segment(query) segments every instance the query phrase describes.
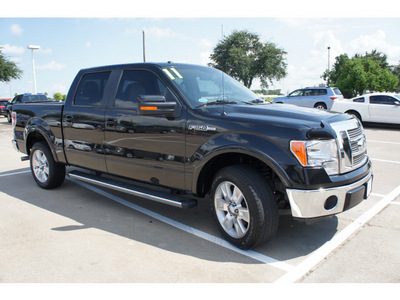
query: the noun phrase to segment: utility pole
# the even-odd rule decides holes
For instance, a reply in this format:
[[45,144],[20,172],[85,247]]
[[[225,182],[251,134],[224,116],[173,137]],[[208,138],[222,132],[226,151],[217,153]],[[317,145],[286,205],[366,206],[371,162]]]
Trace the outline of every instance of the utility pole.
[[328,84],[328,88],[330,85],[330,48],[329,46],[327,47],[328,51],[328,78],[327,82]]
[[145,32],[146,31],[142,30],[143,38],[143,62],[146,62],[145,53]]

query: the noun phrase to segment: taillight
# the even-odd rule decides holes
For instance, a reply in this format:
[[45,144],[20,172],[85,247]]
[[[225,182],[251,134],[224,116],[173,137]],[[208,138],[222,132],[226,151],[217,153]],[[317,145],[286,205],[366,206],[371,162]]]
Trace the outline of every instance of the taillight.
[[13,111],[11,115],[12,117],[12,125],[15,129],[16,123],[16,119],[17,119],[15,111],[14,113]]
[[0,106],[0,109],[4,109],[6,107],[4,106]]
[[335,96],[329,98],[332,100],[336,100],[337,98],[338,97],[333,97]]

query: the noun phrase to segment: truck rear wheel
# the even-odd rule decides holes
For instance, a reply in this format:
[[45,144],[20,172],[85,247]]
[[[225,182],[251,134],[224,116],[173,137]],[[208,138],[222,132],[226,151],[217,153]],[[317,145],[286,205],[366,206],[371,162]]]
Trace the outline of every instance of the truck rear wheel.
[[46,144],[42,142],[38,142],[34,144],[31,150],[30,157],[30,165],[32,174],[37,184],[42,188],[47,189],[51,189],[55,188],[59,186],[64,182],[65,178],[65,165],[56,162],[53,157],[51,152]]
[[228,241],[240,248],[245,249],[261,245],[273,238],[277,230],[279,218],[278,210],[273,193],[264,178],[255,170],[249,166],[241,165],[227,167],[219,171],[215,177],[212,185],[211,194],[211,205],[213,214],[222,233]]

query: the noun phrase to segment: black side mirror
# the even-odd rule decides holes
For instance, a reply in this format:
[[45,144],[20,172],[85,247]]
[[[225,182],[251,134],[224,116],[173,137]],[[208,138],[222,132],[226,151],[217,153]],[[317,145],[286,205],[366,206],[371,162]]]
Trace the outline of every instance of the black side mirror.
[[174,101],[167,102],[164,96],[158,95],[139,95],[138,98],[138,114],[143,115],[156,116],[163,115],[167,117],[175,117],[175,109],[178,103]]

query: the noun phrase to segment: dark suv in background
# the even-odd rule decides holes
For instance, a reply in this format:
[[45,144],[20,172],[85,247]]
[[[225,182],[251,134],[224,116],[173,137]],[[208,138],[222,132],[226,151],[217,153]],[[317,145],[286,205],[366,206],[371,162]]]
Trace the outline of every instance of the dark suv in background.
[[13,99],[6,107],[6,114],[8,122],[11,123],[11,115],[13,107],[14,104],[23,103],[43,102],[47,102],[50,101],[45,94],[36,94],[26,93],[24,94],[16,95]]
[[293,104],[299,106],[314,108],[325,109],[331,109],[333,104],[334,100],[339,100],[343,99],[343,96],[338,88],[334,87],[308,87],[306,88],[298,89],[283,97],[274,98],[273,103],[280,103]]
[[9,102],[6,100],[0,100],[0,115],[5,116],[7,116],[7,113],[6,108]]

